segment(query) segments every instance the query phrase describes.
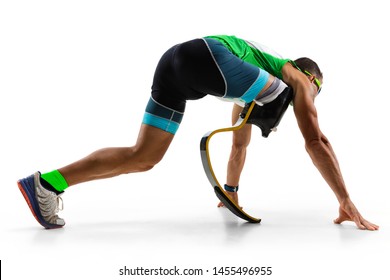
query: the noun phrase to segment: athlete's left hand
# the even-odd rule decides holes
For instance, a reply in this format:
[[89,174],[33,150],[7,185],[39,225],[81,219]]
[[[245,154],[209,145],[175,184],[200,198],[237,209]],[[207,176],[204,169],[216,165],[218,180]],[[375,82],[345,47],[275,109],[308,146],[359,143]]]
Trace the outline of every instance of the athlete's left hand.
[[363,218],[361,214],[359,212],[356,207],[349,198],[347,198],[340,204],[339,211],[339,217],[333,221],[336,224],[340,224],[345,221],[350,221],[354,222],[359,229],[364,230],[369,230],[373,231],[379,229],[379,226],[372,223]]

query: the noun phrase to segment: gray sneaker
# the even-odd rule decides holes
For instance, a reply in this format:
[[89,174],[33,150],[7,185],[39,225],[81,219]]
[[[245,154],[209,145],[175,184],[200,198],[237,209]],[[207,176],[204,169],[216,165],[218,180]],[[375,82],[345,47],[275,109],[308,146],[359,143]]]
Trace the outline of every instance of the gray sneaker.
[[63,227],[65,225],[65,221],[61,218],[58,217],[57,213],[61,210],[63,210],[63,205],[61,196],[55,193],[46,189],[41,185],[40,180],[40,174],[41,173],[37,172],[32,175],[18,181],[17,184],[34,216],[41,225],[47,229],[51,229]]

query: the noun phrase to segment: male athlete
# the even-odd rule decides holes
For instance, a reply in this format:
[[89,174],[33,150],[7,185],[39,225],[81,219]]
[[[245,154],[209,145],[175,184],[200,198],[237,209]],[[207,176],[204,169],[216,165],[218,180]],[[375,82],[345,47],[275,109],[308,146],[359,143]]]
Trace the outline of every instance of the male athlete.
[[[129,147],[105,148],[94,152],[86,157],[62,168],[43,174],[39,172],[18,181],[18,185],[34,216],[41,225],[48,229],[63,227],[66,222],[57,215],[60,196],[66,188],[84,182],[116,176],[123,174],[150,170],[163,158],[182,120],[187,100],[196,100],[208,95],[241,101],[247,103],[254,101],[265,104],[276,98],[280,91],[283,82],[293,88],[295,95],[293,100],[295,116],[306,143],[306,148],[314,163],[334,192],[340,204],[340,216],[337,221],[353,220],[360,229],[377,230],[378,226],[369,222],[362,217],[350,199],[334,153],[328,141],[319,128],[314,101],[320,88],[322,77],[319,71],[315,71],[310,68],[301,68],[291,60],[278,58],[255,44],[232,36],[211,36],[193,40],[173,46],[161,58],[157,66],[153,81],[151,97],[147,105],[136,145]],[[242,162],[231,163],[233,172]],[[228,180],[227,184],[233,185],[237,184]],[[236,172],[242,172],[238,167]]]

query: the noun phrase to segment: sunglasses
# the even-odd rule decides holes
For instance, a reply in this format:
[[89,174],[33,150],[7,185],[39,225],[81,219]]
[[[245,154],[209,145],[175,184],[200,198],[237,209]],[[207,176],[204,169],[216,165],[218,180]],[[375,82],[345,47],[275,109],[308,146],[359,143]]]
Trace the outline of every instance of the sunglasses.
[[313,75],[308,71],[306,70],[302,72],[306,73],[305,74],[311,77],[314,77],[314,81],[318,88],[318,90],[317,94],[319,94],[321,92],[322,86],[320,81],[318,80],[320,79],[315,78],[314,75]]

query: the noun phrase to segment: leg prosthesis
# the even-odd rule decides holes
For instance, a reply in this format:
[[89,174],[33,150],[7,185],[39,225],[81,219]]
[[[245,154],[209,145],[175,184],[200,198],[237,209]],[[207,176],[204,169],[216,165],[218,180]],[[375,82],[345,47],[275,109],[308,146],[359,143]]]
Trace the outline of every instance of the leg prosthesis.
[[223,128],[208,132],[202,137],[200,144],[201,157],[204,170],[208,179],[211,184],[218,199],[235,215],[251,223],[260,223],[261,219],[253,217],[246,213],[242,208],[229,198],[216,177],[212,167],[209,151],[209,143],[213,135],[218,133],[235,131],[241,129],[246,123],[258,126],[262,131],[262,136],[267,138],[271,131],[275,131],[289,105],[293,98],[293,92],[291,88],[287,87],[283,91],[276,99],[271,102],[261,106],[256,104],[254,101],[246,104],[238,120],[234,126],[226,128]]

